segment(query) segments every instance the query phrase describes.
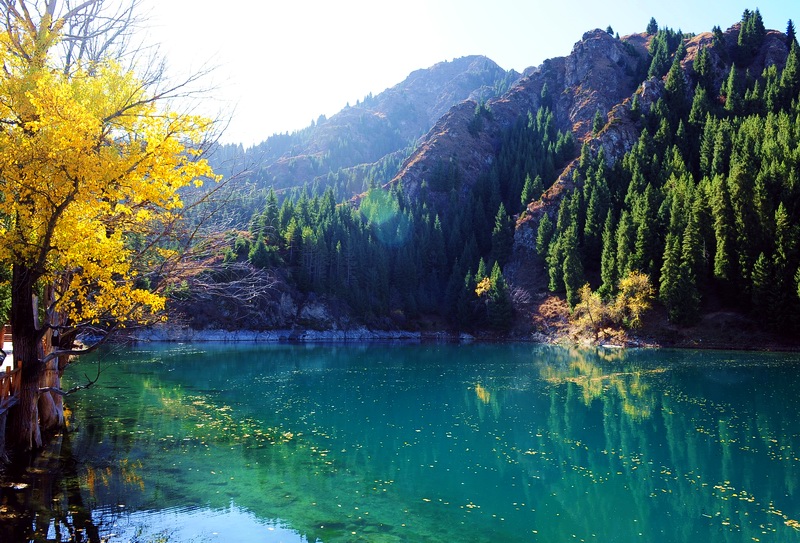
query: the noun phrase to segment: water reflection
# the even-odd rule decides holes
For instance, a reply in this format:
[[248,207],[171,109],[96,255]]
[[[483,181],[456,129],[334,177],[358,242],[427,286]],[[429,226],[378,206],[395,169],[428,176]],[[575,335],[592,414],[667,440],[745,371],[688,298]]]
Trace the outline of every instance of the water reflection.
[[[38,469],[5,477],[0,488],[0,518],[4,541],[188,540],[203,541],[560,541],[800,541],[800,500],[797,495],[799,446],[796,357],[695,352],[582,350],[512,345],[420,345],[412,346],[238,346],[182,346],[122,353],[106,359],[105,385],[75,399],[74,430],[65,441],[68,453],[43,483]],[[12,489],[13,482],[31,485],[26,490]]]

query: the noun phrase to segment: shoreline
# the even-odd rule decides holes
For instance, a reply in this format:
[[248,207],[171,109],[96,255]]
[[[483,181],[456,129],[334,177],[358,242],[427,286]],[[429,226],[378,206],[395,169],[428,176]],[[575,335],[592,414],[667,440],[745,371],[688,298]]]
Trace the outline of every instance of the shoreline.
[[286,329],[261,331],[249,330],[232,330],[215,329],[199,330],[173,325],[159,325],[152,328],[141,329],[128,334],[124,334],[119,338],[136,343],[293,343],[299,344],[369,342],[409,342],[413,343],[436,342],[483,343],[510,342],[588,348],[619,349],[664,349],[738,351],[751,352],[800,352],[800,344],[784,341],[751,341],[742,341],[718,341],[704,336],[676,338],[674,334],[667,333],[662,339],[640,329],[641,335],[631,330],[619,341],[608,338],[591,341],[563,331],[548,334],[538,333],[501,336],[496,334],[476,335],[460,332],[445,331],[427,332],[396,330],[375,330],[365,327],[343,330]]

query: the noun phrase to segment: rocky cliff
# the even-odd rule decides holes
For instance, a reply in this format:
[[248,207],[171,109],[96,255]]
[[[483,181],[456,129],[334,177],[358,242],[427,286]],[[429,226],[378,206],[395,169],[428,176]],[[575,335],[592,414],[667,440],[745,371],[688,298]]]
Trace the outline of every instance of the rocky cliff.
[[413,196],[443,157],[457,164],[462,181],[462,197],[468,198],[471,186],[480,174],[488,171],[496,157],[503,132],[521,116],[535,111],[543,104],[550,106],[553,111],[557,127],[563,131],[572,131],[581,141],[590,136],[592,121],[597,111],[605,115],[615,106],[631,95],[640,84],[647,62],[646,41],[639,36],[618,40],[604,31],[598,29],[587,33],[575,45],[569,56],[547,60],[503,95],[488,101],[490,112],[477,136],[470,133],[469,126],[475,114],[475,103],[467,101],[456,105],[441,118],[422,140],[418,148],[405,162],[393,182],[402,182],[406,191]]
[[[389,155],[409,148],[421,136],[425,134],[450,107],[465,100],[484,101],[496,95],[520,76],[514,71],[507,72],[488,58],[481,56],[468,56],[437,64],[429,68],[414,71],[402,82],[374,96],[369,96],[355,105],[346,107],[330,118],[321,117],[310,126],[293,134],[277,135],[246,151],[238,159],[253,170],[241,181],[277,189],[300,186],[330,172],[374,163]],[[232,149],[223,149],[219,156],[229,157]]]

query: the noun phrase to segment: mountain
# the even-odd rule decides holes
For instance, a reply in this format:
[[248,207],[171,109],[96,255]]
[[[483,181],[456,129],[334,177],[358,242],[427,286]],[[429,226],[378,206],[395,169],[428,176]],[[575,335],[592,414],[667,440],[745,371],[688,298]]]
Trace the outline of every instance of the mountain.
[[[581,324],[598,342],[608,330],[640,324],[642,307],[655,305],[653,333],[684,337],[697,327],[766,330],[785,335],[800,329],[800,181],[796,180],[800,166],[800,54],[794,36],[764,28],[759,11],[748,12],[730,28],[690,36],[667,28],[618,38],[602,30],[587,31],[566,57],[552,59],[516,78],[504,93],[456,102],[433,123],[433,116],[445,109],[442,89],[458,77],[443,76],[435,86],[425,82],[430,71],[416,72],[402,84],[281,141],[302,140],[304,153],[276,161],[261,171],[278,172],[294,159],[296,172],[315,173],[310,157],[324,157],[332,166],[332,134],[361,134],[368,115],[393,120],[382,125],[398,138],[415,137],[414,119],[426,118],[434,124],[413,146],[383,156],[380,162],[317,176],[308,190],[280,197],[272,193],[248,215],[248,230],[236,232],[225,260],[254,266],[277,276],[275,295],[247,314],[248,327],[294,326],[342,329],[362,324],[380,328],[447,329],[535,338],[568,322]],[[465,63],[493,73],[494,90],[502,89],[501,76],[486,59],[471,56]],[[379,155],[375,142],[362,142],[352,163]],[[399,97],[413,89],[419,99],[404,103]],[[734,332],[725,342],[751,336]]]
[[[519,76],[516,72],[504,70],[488,58],[481,56],[467,56],[412,72],[404,81],[374,96],[370,95],[355,105],[346,107],[328,119],[322,116],[308,127],[295,133],[275,135],[246,151],[237,146],[224,146],[216,152],[215,166],[223,173],[230,173],[232,168],[245,166],[249,171],[243,176],[246,182],[257,187],[272,187],[277,190],[310,185],[317,179],[330,173],[363,165],[371,165],[413,147],[417,139],[426,133],[450,107],[465,100],[484,101],[507,89]],[[363,189],[360,182],[349,194],[344,186],[341,196],[349,196]],[[357,180],[363,183],[364,175]]]
[[486,102],[491,115],[486,117],[478,134],[470,134],[470,125],[476,116],[474,103],[463,102],[450,109],[421,141],[417,148],[405,162],[393,182],[402,182],[407,192],[415,194],[422,183],[439,162],[445,159],[454,163],[463,182],[461,192],[463,197],[469,197],[470,189],[480,175],[489,171],[497,157],[503,136],[518,119],[545,106],[551,109],[556,128],[574,134],[579,141],[584,140],[591,130],[592,122],[598,111],[605,116],[612,107],[629,97],[637,89],[647,69],[648,54],[645,40],[640,36],[633,36],[622,40],[616,39],[605,31],[597,29],[586,33],[575,45],[569,57],[549,59],[521,80],[506,93]]

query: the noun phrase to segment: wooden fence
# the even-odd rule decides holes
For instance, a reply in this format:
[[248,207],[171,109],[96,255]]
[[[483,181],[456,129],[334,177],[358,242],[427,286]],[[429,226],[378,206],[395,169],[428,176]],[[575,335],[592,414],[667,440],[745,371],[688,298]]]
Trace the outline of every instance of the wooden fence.
[[16,403],[19,390],[19,386],[21,378],[21,369],[19,368],[5,372],[0,372],[0,414]]
[[[21,377],[21,371],[19,367],[16,368],[7,368],[7,371],[0,371],[0,414],[4,413],[5,411],[16,403]],[[4,325],[2,331],[3,336],[2,339],[3,343],[12,343],[12,330],[10,325]]]

